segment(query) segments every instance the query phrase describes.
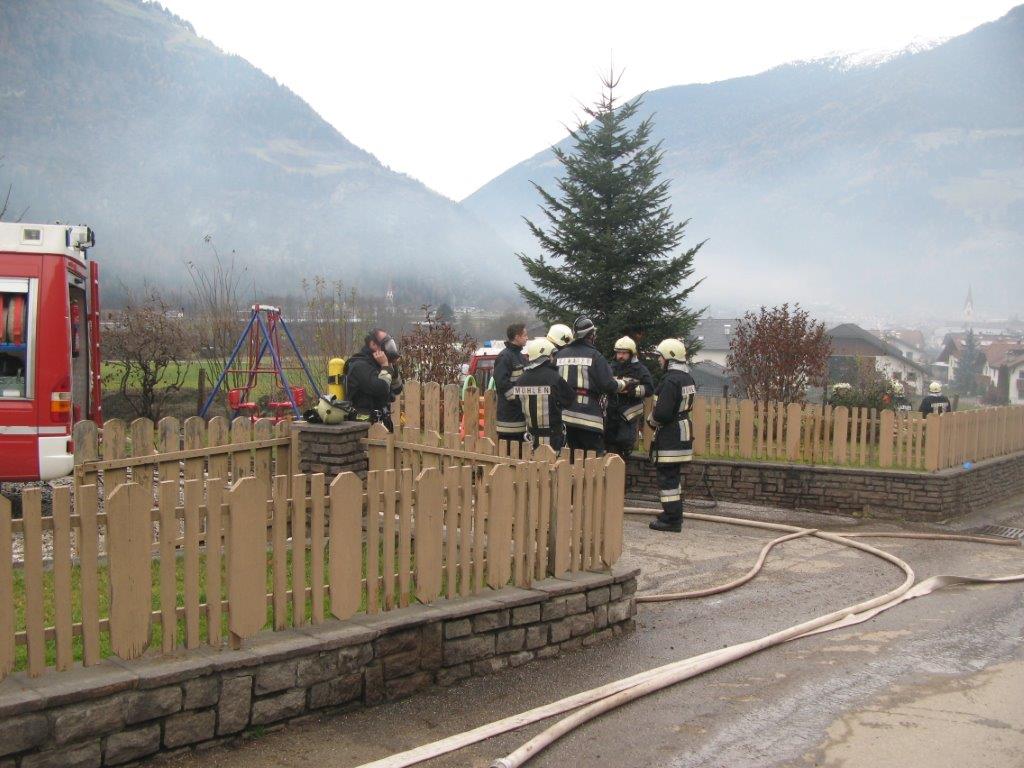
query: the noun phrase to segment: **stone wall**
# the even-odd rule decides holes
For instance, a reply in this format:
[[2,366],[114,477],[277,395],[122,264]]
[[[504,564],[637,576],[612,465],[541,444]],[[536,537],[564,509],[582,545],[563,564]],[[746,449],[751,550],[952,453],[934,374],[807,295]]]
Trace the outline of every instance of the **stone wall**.
[[[784,508],[803,508],[821,512],[889,519],[936,522],[963,515],[1024,492],[1024,453],[977,462],[971,469],[956,468],[933,473],[727,460],[696,460],[684,465],[683,487],[685,497],[741,502]],[[658,492],[654,468],[637,454],[627,463],[626,500],[636,502],[658,502]]]
[[432,685],[447,686],[470,676],[488,674],[604,641],[634,628],[636,570],[617,569],[610,574],[580,574],[570,580],[545,580],[528,589],[510,588],[478,596],[286,631],[263,633],[241,650],[197,650],[132,662],[109,659],[94,667],[47,674],[34,680],[19,672],[0,683],[0,768],[95,768],[144,760],[158,752],[183,752],[240,739],[245,733],[299,718],[395,700]]
[[300,468],[302,472],[324,473],[331,479],[340,472],[351,471],[364,478],[368,467],[366,448],[361,441],[366,437],[369,427],[368,423],[347,422],[339,425],[307,424],[301,421],[293,426],[298,435],[300,458]]

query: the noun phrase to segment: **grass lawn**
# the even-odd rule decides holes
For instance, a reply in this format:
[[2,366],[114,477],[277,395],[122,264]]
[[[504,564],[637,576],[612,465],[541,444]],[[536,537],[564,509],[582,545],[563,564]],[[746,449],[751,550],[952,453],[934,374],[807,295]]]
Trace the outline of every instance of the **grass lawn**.
[[[183,369],[185,378],[181,387],[185,389],[198,390],[200,364],[198,362],[190,361],[170,365],[164,375],[163,384],[169,384],[174,382],[179,372]],[[116,387],[117,378],[122,370],[119,366],[109,361],[103,361],[101,365],[101,374],[104,380],[105,388],[113,391]],[[208,387],[213,384],[209,382]]]

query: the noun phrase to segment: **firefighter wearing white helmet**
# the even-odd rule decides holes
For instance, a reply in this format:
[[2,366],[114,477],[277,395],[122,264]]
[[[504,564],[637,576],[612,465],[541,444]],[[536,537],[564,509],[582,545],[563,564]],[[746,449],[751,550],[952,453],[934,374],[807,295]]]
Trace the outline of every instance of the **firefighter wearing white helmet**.
[[901,381],[894,379],[890,381],[891,403],[894,410],[899,411],[908,411],[912,410],[911,404],[905,393],[905,387]]
[[573,339],[573,335],[572,331],[567,325],[558,323],[551,326],[546,337],[554,346],[557,350],[569,344]]
[[681,479],[681,464],[692,459],[692,428],[690,413],[696,392],[695,383],[687,369],[685,344],[679,339],[664,339],[656,348],[664,374],[655,393],[655,403],[648,420],[649,425],[656,430],[651,448],[651,460],[656,466],[662,512],[650,525],[652,530],[677,532],[681,531],[683,510]]
[[604,455],[604,397],[624,390],[626,386],[625,380],[617,380],[613,375],[610,365],[595,346],[596,326],[588,317],[582,316],[574,321],[572,333],[574,340],[556,353],[555,364],[561,376],[576,392],[576,403],[563,412],[563,419],[566,425],[566,438],[570,449],[587,451],[599,455]]
[[536,447],[546,444],[556,451],[560,450],[565,440],[562,411],[575,403],[575,392],[559,375],[552,359],[556,347],[548,338],[534,338],[526,344],[525,351],[527,362],[523,372],[511,391],[520,401],[527,425],[526,439]]
[[941,384],[937,381],[933,381],[929,386],[929,394],[923,398],[919,409],[920,413],[927,416],[932,413],[940,414],[944,413],[951,412],[952,408],[950,401],[942,392]]
[[627,458],[636,444],[638,430],[644,407],[644,399],[652,396],[654,391],[653,379],[649,370],[638,358],[636,343],[630,336],[624,336],[616,341],[614,348],[615,359],[611,366],[614,377],[627,383],[624,391],[610,395],[605,416],[605,444],[608,451]]

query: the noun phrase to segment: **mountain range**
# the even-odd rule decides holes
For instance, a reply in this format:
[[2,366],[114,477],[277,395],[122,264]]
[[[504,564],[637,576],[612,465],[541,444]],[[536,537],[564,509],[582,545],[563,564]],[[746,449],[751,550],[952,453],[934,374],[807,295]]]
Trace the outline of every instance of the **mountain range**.
[[[928,317],[944,311],[956,317],[971,284],[978,312],[1009,314],[1024,309],[1021,288],[1024,284],[1024,5],[1000,19],[926,50],[902,53],[875,64],[852,66],[842,58],[788,64],[754,76],[660,89],[645,94],[640,116],[654,115],[654,137],[664,149],[663,173],[671,180],[671,201],[676,218],[689,219],[688,242],[707,240],[696,261],[697,274],[706,278],[695,295],[700,301],[735,309],[798,300],[833,316]],[[530,181],[553,191],[560,167],[548,148],[503,173],[462,202],[497,231],[514,249],[536,252],[522,216],[539,221],[538,196]]]
[[507,246],[487,227],[457,204],[413,179],[384,167],[375,157],[351,143],[298,96],[239,57],[227,54],[196,35],[191,25],[154,3],[126,0],[2,0],[0,8],[0,184],[13,186],[10,210],[18,214],[27,205],[26,220],[87,222],[98,234],[93,256],[102,264],[107,290],[143,281],[174,286],[188,284],[185,262],[208,263],[213,254],[206,235],[223,256],[233,249],[258,291],[298,290],[301,279],[320,275],[381,294],[390,283],[398,299],[439,301],[469,295],[515,268]]
[[[236,252],[257,291],[295,291],[302,279],[322,275],[379,295],[390,284],[399,300],[463,302],[489,306],[514,300],[513,281],[525,278],[513,253],[537,251],[521,217],[539,217],[533,181],[553,191],[560,168],[548,147],[505,172],[460,203],[447,199],[354,145],[294,93],[237,56],[226,54],[160,5],[139,0],[3,0],[0,4],[0,185],[13,187],[11,211],[27,208],[26,220],[83,222],[95,227],[106,283],[187,285],[187,262],[208,263],[214,249]],[[797,300],[826,317],[923,317],[959,309],[970,284],[978,315],[1019,312],[1024,278],[1024,10],[1022,5],[1002,18],[935,46],[856,66],[841,58],[787,64],[752,76],[647,92],[640,115],[652,114],[676,218],[689,219],[686,242],[708,241],[697,257],[698,301],[728,311]]]

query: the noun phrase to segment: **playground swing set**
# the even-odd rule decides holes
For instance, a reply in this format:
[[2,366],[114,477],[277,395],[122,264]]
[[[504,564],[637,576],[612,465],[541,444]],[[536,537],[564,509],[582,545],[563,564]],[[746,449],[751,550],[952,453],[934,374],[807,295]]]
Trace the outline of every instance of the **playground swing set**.
[[[268,414],[276,423],[289,418],[302,420],[302,408],[307,400],[307,390],[304,386],[293,385],[289,380],[287,371],[301,371],[314,397],[314,402],[318,401],[321,394],[281,314],[280,308],[267,305],[254,304],[248,321],[237,341],[229,359],[199,413],[204,418],[229,375],[244,376],[244,382],[242,386],[227,389],[227,401],[232,418],[246,415],[255,421]],[[278,396],[267,403],[270,414],[261,413],[261,405],[251,396],[262,378],[273,377]],[[283,331],[287,344],[300,365],[285,366],[282,361],[280,331]],[[243,346],[247,346],[247,367],[234,367]],[[271,366],[263,365],[269,351]]]

